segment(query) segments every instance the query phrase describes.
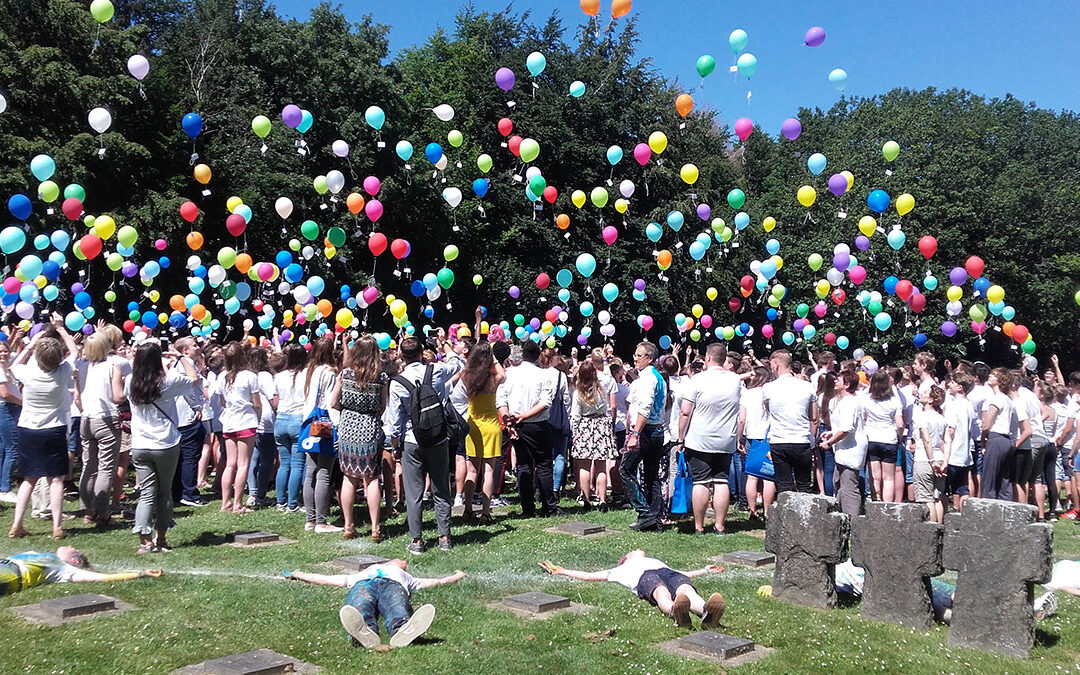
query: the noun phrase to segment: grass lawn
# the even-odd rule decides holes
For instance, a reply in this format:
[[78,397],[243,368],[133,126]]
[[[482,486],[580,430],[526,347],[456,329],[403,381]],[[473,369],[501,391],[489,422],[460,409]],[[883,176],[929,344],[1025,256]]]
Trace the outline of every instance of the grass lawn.
[[[54,672],[162,673],[207,659],[264,647],[319,665],[328,673],[379,672],[715,673],[718,666],[668,655],[651,646],[682,634],[671,621],[621,586],[548,577],[535,563],[545,558],[584,570],[612,567],[625,551],[638,547],[680,569],[697,568],[722,551],[763,549],[763,529],[749,528],[742,514],[734,514],[730,527],[738,532],[728,537],[694,537],[671,530],[660,534],[639,534],[626,529],[632,512],[590,513],[587,518],[619,532],[585,540],[544,532],[552,520],[503,517],[487,528],[455,526],[456,548],[447,554],[434,549],[410,560],[410,572],[420,576],[442,576],[461,568],[471,576],[456,585],[417,592],[416,603],[434,602],[438,612],[429,634],[408,648],[378,654],[350,646],[336,618],[346,591],[280,580],[283,567],[333,573],[327,563],[335,557],[360,552],[403,558],[408,539],[403,515],[383,525],[389,539],[376,545],[365,539],[343,541],[339,535],[304,533],[302,516],[266,510],[243,516],[221,514],[215,505],[199,509],[180,508],[171,538],[174,553],[136,556],[136,538],[125,527],[96,533],[77,520],[68,525],[74,536],[65,542],[83,549],[98,569],[119,571],[161,566],[166,576],[120,583],[51,585],[0,598],[0,632],[4,637],[3,672]],[[721,630],[775,649],[770,657],[731,671],[741,673],[860,672],[1075,673],[1080,652],[1080,600],[1060,593],[1059,615],[1039,624],[1039,641],[1028,662],[946,645],[947,627],[936,627],[926,633],[859,619],[857,605],[827,612],[798,607],[755,595],[758,585],[771,583],[771,570],[758,571],[729,567],[723,573],[697,579],[701,593],[721,592],[728,603]],[[80,592],[102,592],[135,605],[138,611],[51,628],[25,623],[6,608]],[[504,596],[533,589],[554,593],[589,606],[587,613],[559,613],[545,620],[524,619],[486,605]],[[246,529],[265,529],[300,542],[241,550],[212,542],[226,533]],[[0,554],[56,548],[47,522],[27,519],[35,537],[0,543]],[[1079,526],[1064,520],[1056,525],[1056,556],[1080,558]],[[0,507],[0,521],[10,524],[12,505]],[[433,515],[428,511],[429,545],[434,543]]]

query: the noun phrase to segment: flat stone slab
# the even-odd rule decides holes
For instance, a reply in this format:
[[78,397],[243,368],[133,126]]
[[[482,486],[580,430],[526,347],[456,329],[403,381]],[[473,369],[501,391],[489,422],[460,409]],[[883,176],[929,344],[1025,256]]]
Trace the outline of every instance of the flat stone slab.
[[280,541],[281,537],[277,534],[263,531],[241,531],[226,536],[226,541],[244,546],[270,543]]
[[757,568],[769,565],[775,563],[775,556],[768,553],[741,550],[727,553],[717,557],[718,562],[740,565]]
[[579,537],[595,536],[605,534],[608,532],[605,526],[581,521],[573,521],[560,524],[547,529],[546,531],[557,533],[564,533]]
[[571,602],[568,598],[540,592],[527,592],[503,598],[502,603],[507,606],[535,614],[540,614],[571,607]]
[[259,649],[247,652],[210,660],[173,671],[177,675],[276,675],[284,673],[315,673],[321,671],[319,667],[267,649]]
[[387,563],[389,559],[372,555],[361,554],[334,558],[333,565],[346,569],[356,571],[362,571],[371,566]]
[[48,599],[36,604],[12,608],[12,611],[29,622],[54,626],[86,619],[114,615],[136,608],[129,604],[108,596],[88,593]]
[[692,634],[655,645],[663,651],[682,657],[718,663],[722,663],[726,666],[739,666],[762,658],[772,652],[772,649],[756,645],[750,640],[709,631]]

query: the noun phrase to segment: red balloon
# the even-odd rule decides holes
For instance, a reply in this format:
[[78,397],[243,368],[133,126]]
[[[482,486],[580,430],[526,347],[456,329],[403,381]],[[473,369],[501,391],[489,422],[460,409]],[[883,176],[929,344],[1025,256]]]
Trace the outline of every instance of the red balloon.
[[1022,344],[1027,341],[1030,335],[1029,330],[1023,325],[1018,324],[1013,327],[1012,337],[1018,344]]
[[70,221],[78,220],[83,211],[83,205],[77,198],[68,198],[63,201],[61,208],[64,214]]
[[836,341],[837,337],[834,333],[830,332],[825,334],[824,341],[829,345],[834,345]]
[[920,313],[925,307],[927,303],[926,297],[922,293],[912,294],[909,304],[912,309],[915,313]]
[[741,307],[741,301],[739,298],[731,297],[728,302],[729,308],[732,313],[736,313]]
[[242,215],[238,214],[230,214],[226,220],[226,227],[228,231],[232,236],[237,237],[241,235],[246,229],[246,221]]
[[374,232],[369,235],[368,246],[372,254],[377,257],[383,253],[386,249],[388,244],[386,236],[383,234],[378,232]]
[[555,309],[549,309],[545,314],[545,318],[548,322],[555,323],[558,319],[558,313],[553,310]]
[[538,289],[545,290],[550,284],[550,276],[546,273],[541,273],[535,278],[535,283]]
[[838,288],[833,291],[832,295],[832,299],[834,303],[838,306],[842,304],[846,299],[846,292],[842,289]]
[[974,278],[979,278],[981,277],[985,267],[984,261],[979,256],[970,256],[965,263],[965,268],[969,275]]
[[409,255],[411,248],[410,243],[403,239],[394,239],[390,246],[391,252],[396,259],[401,259]]
[[198,208],[192,201],[186,201],[180,205],[180,213],[183,219],[192,224],[197,218],[199,213]]
[[513,122],[508,118],[504,117],[499,120],[497,124],[498,129],[502,136],[507,137],[512,132],[513,128]]
[[744,275],[741,279],[740,285],[743,290],[747,291],[751,290],[754,286],[754,278],[750,275]]
[[556,188],[549,185],[543,191],[542,196],[549,204],[553,204],[556,200],[558,196],[558,192]]
[[930,235],[925,235],[918,240],[918,248],[925,258],[929,260],[936,253],[938,246],[936,238]]
[[508,147],[512,154],[516,156],[520,156],[520,145],[523,139],[519,136],[515,135],[508,140]]
[[906,302],[912,297],[913,290],[913,286],[911,282],[905,279],[897,282],[895,289],[895,294]]
[[135,328],[135,321],[128,319],[123,324],[123,328],[125,332],[132,333]]
[[103,246],[102,239],[96,235],[92,234],[87,234],[82,237],[79,242],[80,250],[88,260],[92,259],[100,254]]

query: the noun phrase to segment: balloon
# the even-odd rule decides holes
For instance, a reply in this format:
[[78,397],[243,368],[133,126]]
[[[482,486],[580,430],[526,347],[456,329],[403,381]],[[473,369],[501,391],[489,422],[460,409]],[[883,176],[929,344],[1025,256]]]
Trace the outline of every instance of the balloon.
[[304,133],[312,127],[314,119],[312,114],[307,110],[301,109],[301,120],[296,129],[299,133]]
[[608,148],[606,155],[608,161],[610,165],[614,166],[619,163],[623,157],[623,151],[618,145],[613,145]]
[[804,45],[811,47],[816,47],[821,45],[825,39],[825,31],[822,27],[814,26],[808,29],[804,37]]
[[537,51],[533,51],[527,56],[526,63],[527,69],[533,77],[540,75],[545,69],[547,64],[545,55]]
[[618,231],[615,227],[611,226],[605,226],[602,232],[602,237],[606,244],[611,245],[617,240],[618,236]]
[[818,271],[823,264],[823,257],[817,253],[812,253],[808,258],[808,266],[814,271]]
[[882,148],[882,153],[887,162],[891,162],[896,159],[900,151],[900,147],[898,143],[894,141],[887,141]]
[[808,208],[815,203],[817,194],[815,189],[808,185],[802,185],[797,192],[797,198],[800,204]]
[[847,179],[841,173],[837,173],[830,176],[828,180],[828,187],[831,193],[837,196],[843,195],[847,191],[848,187]]
[[572,97],[579,98],[584,95],[586,90],[586,86],[582,81],[576,80],[571,83],[569,88],[569,92]]
[[684,217],[682,213],[678,211],[670,211],[667,216],[666,221],[669,227],[673,230],[677,232],[680,230],[684,223]]
[[91,110],[88,115],[88,122],[92,129],[100,134],[104,134],[110,127],[112,123],[112,117],[110,112],[104,108],[100,107],[96,107]]
[[899,251],[906,241],[906,235],[902,230],[896,227],[887,234],[887,243],[895,250]]
[[697,59],[696,66],[697,71],[702,78],[706,77],[714,71],[716,63],[714,58],[710,55],[706,54],[701,56]]
[[367,108],[364,114],[365,122],[371,127],[376,130],[380,130],[385,122],[385,112],[378,106],[373,105]]
[[605,188],[597,186],[593,188],[590,194],[590,198],[594,206],[598,208],[603,208],[608,203],[609,195]]
[[615,301],[620,293],[617,285],[609,282],[605,284],[602,290],[602,295],[609,303]]
[[459,188],[453,187],[444,188],[442,195],[444,199],[452,208],[456,208],[462,199],[462,194]]
[[1005,290],[1000,286],[995,284],[989,287],[986,292],[986,299],[991,303],[995,304],[1000,303],[1003,301],[1005,294]]
[[689,254],[693,260],[698,261],[702,259],[706,252],[705,246],[699,241],[695,241],[690,244],[688,251]]
[[627,14],[631,10],[632,2],[631,0],[612,0],[612,18],[615,19],[619,18]]
[[985,265],[982,259],[976,256],[970,256],[965,262],[965,269],[968,274],[975,279],[979,279],[984,271]]
[[93,18],[98,22],[104,24],[113,18],[115,9],[110,0],[93,0],[90,5],[90,12]]
[[425,147],[425,156],[433,165],[444,155],[443,148],[438,143],[432,142]]
[[745,141],[751,134],[753,130],[753,123],[749,118],[743,117],[736,120],[734,128],[737,136],[741,141]]
[[192,139],[196,138],[203,130],[203,121],[200,115],[193,112],[191,112],[184,115],[181,121],[181,125],[184,132]]
[[828,81],[838,90],[842,91],[846,86],[848,75],[843,69],[837,68],[828,73]]
[[[811,173],[815,176],[819,175],[825,168],[827,164],[827,158],[821,153],[814,153],[807,159],[807,166]],[[832,187],[832,182],[830,179],[830,190]],[[844,184],[846,189],[846,178]]]
[[883,190],[879,189],[875,189],[867,196],[867,203],[870,209],[877,213],[883,213],[888,207],[890,203],[890,196]]
[[665,134],[660,131],[653,131],[648,138],[648,147],[658,155],[663,153],[668,144],[668,140]]
[[260,138],[266,138],[269,134],[271,130],[271,122],[267,116],[259,115],[252,118],[251,126],[254,133]]
[[661,238],[662,234],[662,229],[656,222],[651,222],[646,227],[646,236],[650,241],[655,242]]
[[848,270],[849,279],[855,284],[858,285],[862,284],[865,280],[868,272],[862,266],[856,265]]
[[539,143],[535,140],[530,138],[523,138],[519,147],[519,156],[523,162],[528,163],[534,160],[538,157],[540,150]]
[[737,60],[737,69],[740,75],[749,80],[755,74],[758,64],[757,58],[752,53],[742,53]]
[[504,91],[508,91],[513,88],[515,81],[515,75],[511,69],[504,67],[500,67],[496,72],[494,78],[498,87]]
[[26,238],[22,229],[16,225],[11,225],[0,231],[0,249],[6,255],[12,254],[22,249],[26,242]]
[[[928,260],[936,253],[938,246],[936,238],[930,235],[925,235],[918,240],[918,247],[923,256]],[[899,204],[899,199],[897,203]]]
[[438,283],[443,289],[448,289],[453,285],[455,278],[453,271],[446,267],[442,267],[437,274]]
[[597,16],[600,5],[600,0],[580,0],[580,7],[584,13],[590,16]]
[[583,253],[576,258],[576,267],[579,273],[586,278],[589,278],[594,273],[596,266],[596,260],[591,254]]
[[383,214],[384,210],[380,201],[376,199],[372,199],[367,202],[364,208],[366,216],[374,223],[378,221]]
[[900,216],[904,216],[914,208],[915,202],[913,196],[907,193],[904,193],[898,196],[895,204],[897,212]]
[[892,324],[892,317],[888,314],[884,312],[880,312],[874,318],[874,322],[875,326],[878,330],[887,331]]
[[850,190],[854,183],[854,175],[850,171],[844,170],[839,173],[846,178],[847,182],[847,189]]
[[94,258],[101,252],[103,244],[102,239],[98,236],[94,234],[87,234],[79,240],[79,249],[83,256],[89,260]]
[[447,104],[441,104],[432,109],[432,111],[440,121],[447,122],[453,119],[455,113],[453,108]]
[[197,164],[193,170],[193,175],[196,181],[204,185],[209,183],[212,177],[212,173],[210,167],[205,164]]
[[411,246],[408,241],[399,238],[392,241],[390,247],[392,255],[397,259],[401,259],[408,256],[411,250]]
[[782,135],[789,140],[795,140],[801,135],[802,129],[800,121],[795,118],[788,118],[782,123],[781,130]]
[[731,32],[728,39],[729,45],[733,52],[738,53],[746,46],[748,39],[748,35],[744,29],[736,29]]
[[680,170],[680,176],[683,181],[689,185],[693,185],[697,180],[699,176],[699,169],[693,164],[683,164]]
[[55,162],[51,156],[40,154],[31,159],[30,168],[32,175],[40,181],[46,181],[51,178],[55,171]]

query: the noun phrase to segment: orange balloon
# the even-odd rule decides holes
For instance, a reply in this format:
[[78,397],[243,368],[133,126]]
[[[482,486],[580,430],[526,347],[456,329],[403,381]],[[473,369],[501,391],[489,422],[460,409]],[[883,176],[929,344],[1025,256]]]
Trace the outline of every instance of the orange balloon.
[[241,274],[246,274],[253,264],[251,256],[245,253],[241,253],[236,256],[234,265]]
[[740,286],[740,292],[742,296],[748,298],[752,293],[752,289],[750,289],[744,288]]
[[622,17],[631,11],[632,4],[631,0],[613,0],[612,5],[612,17],[615,19]]
[[193,175],[197,182],[205,185],[211,180],[212,172],[210,168],[205,164],[197,164],[193,170]]
[[170,306],[174,311],[182,312],[186,310],[184,299],[183,295],[172,295],[169,301]]
[[569,227],[570,223],[570,219],[568,215],[564,214],[559,214],[556,218],[556,224],[559,229],[565,230]]
[[192,317],[197,320],[201,321],[206,315],[207,311],[205,307],[201,304],[196,304],[191,308],[190,312]]
[[299,315],[303,313],[302,307],[298,304],[294,304],[294,314]]
[[346,201],[348,208],[352,214],[357,215],[364,209],[365,203],[364,197],[360,194],[355,192],[349,194]]
[[692,329],[695,324],[694,319],[690,317],[686,317],[684,325],[684,330],[688,331]]
[[1003,332],[1006,336],[1011,337],[1013,333],[1015,326],[1015,322],[1008,321],[1003,323],[1001,327]]
[[193,250],[198,250],[204,245],[204,239],[202,233],[195,231],[191,231],[186,237],[186,244]]
[[580,7],[584,13],[590,16],[597,16],[600,6],[599,0],[580,0]]
[[328,317],[332,311],[333,307],[331,302],[327,299],[321,299],[317,304],[317,309],[320,314],[324,317]]
[[251,345],[253,346],[257,345],[257,341],[255,337],[253,336],[248,336],[248,340]]
[[659,251],[657,259],[657,264],[661,270],[666,270],[672,264],[672,253],[667,249]]
[[294,321],[292,317],[288,316],[283,318],[283,325],[286,327],[290,327],[292,326]]
[[680,116],[685,117],[693,109],[693,98],[688,94],[685,93],[678,96],[675,101],[675,107]]

